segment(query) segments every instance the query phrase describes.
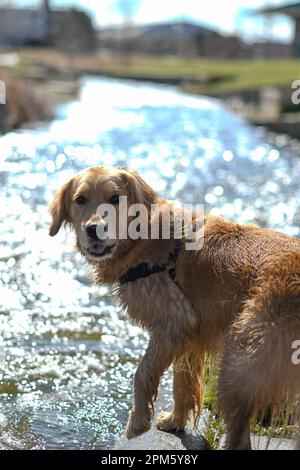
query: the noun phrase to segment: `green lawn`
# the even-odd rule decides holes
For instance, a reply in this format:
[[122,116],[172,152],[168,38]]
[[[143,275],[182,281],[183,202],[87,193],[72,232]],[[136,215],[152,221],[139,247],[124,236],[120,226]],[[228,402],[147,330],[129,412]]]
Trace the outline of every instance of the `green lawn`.
[[199,84],[192,85],[195,91],[202,93],[213,94],[221,92],[226,92],[256,88],[263,86],[290,86],[294,80],[300,79],[300,60],[287,60],[227,61],[199,59],[184,60],[177,58],[164,58],[150,59],[133,59],[130,65],[112,64],[106,64],[105,69],[118,75],[127,74],[125,75],[166,77],[199,78]]
[[166,78],[182,80],[186,82],[182,85],[189,91],[212,95],[224,92],[232,92],[257,88],[264,86],[291,86],[292,82],[300,78],[300,60],[293,59],[285,60],[230,60],[188,59],[173,57],[132,56],[122,60],[119,54],[109,55],[94,55],[70,56],[54,50],[24,49],[20,53],[20,69],[38,65],[44,65],[59,70],[72,69],[84,73],[106,74],[120,77],[124,76],[138,78]]

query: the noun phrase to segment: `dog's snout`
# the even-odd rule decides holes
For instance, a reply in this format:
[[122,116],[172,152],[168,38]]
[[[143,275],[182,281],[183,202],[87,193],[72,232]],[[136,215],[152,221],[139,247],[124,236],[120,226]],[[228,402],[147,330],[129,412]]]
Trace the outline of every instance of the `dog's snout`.
[[91,239],[96,240],[98,239],[97,232],[97,225],[95,224],[91,224],[86,227],[86,231],[88,235]]
[[106,221],[102,221],[98,223],[88,224],[86,227],[86,232],[90,239],[95,240],[102,240],[107,238],[107,235],[108,225]]

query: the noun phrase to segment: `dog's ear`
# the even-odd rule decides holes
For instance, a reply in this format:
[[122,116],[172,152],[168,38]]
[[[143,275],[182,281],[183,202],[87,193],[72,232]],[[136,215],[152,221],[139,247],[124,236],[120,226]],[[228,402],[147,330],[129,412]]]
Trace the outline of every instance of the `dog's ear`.
[[68,181],[58,192],[49,207],[49,211],[52,217],[52,223],[49,230],[49,236],[55,236],[59,231],[63,222],[68,223],[69,219],[70,193],[72,184],[72,180]]
[[139,174],[139,173],[134,170],[130,170],[126,168],[120,169],[120,175],[128,192],[130,199],[132,204],[144,204],[145,206],[149,206],[157,201],[158,197],[154,190],[147,184]]

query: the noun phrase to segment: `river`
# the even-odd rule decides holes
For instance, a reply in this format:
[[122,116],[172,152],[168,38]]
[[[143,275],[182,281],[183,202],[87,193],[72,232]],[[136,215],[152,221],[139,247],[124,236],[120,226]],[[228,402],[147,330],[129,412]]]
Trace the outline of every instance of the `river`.
[[169,198],[177,198],[186,203],[205,203],[206,210],[242,222],[254,222],[281,230],[293,235],[299,235],[300,211],[300,143],[285,136],[277,136],[251,126],[231,113],[217,100],[187,95],[169,87],[126,81],[87,77],[82,83],[80,98],[75,102],[60,107],[55,121],[38,128],[10,133],[0,138],[0,449],[109,449],[123,430],[131,400],[132,376],[146,343],[146,335],[128,321],[107,290],[92,285],[86,267],[78,254],[73,252],[73,235],[63,231],[56,239],[50,239],[48,235],[49,217],[47,207],[57,189],[70,176],[89,165],[126,165],[138,169],[149,183],[158,191]]

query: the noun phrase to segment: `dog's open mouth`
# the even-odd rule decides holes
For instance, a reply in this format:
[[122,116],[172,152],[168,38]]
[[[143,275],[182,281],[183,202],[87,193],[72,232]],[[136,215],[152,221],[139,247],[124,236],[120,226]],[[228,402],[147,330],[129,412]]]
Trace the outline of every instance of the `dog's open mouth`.
[[103,256],[111,253],[114,246],[115,245],[109,246],[105,246],[103,243],[97,242],[93,244],[87,249],[89,255],[93,256],[94,257],[101,257]]

